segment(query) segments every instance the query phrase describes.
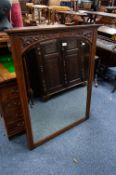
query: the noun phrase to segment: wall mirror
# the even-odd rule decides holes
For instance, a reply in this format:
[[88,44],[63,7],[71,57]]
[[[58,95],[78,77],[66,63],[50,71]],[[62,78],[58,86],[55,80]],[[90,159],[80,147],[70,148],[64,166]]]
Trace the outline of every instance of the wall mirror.
[[7,31],[10,36],[12,48],[12,52],[16,69],[17,80],[18,82],[23,111],[28,142],[29,148],[31,149],[39,145],[61,133],[80,123],[84,121],[89,117],[90,105],[92,82],[94,66],[95,45],[96,37],[96,33],[98,25],[85,25],[87,26],[82,26],[64,27],[66,26],[55,27],[55,26],[43,28],[39,27],[28,28],[14,29]]

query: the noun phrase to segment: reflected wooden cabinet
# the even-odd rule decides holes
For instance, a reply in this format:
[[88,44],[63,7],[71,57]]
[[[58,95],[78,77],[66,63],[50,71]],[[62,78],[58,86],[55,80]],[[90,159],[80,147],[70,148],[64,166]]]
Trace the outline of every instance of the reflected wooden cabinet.
[[41,96],[45,98],[60,91],[65,90],[78,85],[80,84],[84,84],[86,80],[87,71],[89,63],[90,46],[89,45],[86,41],[79,38],[69,37],[70,38],[59,39],[55,39],[43,42],[40,42],[40,43],[37,50],[36,51],[38,66],[40,81],[39,83],[41,87]]

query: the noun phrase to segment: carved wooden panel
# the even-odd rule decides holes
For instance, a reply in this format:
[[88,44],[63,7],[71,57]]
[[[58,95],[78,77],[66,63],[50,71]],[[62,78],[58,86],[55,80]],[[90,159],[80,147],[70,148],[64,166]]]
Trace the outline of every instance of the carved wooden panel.
[[[47,32],[46,34],[42,33],[38,33],[34,32],[34,33],[29,32],[28,35],[21,33],[16,37],[19,38],[21,40],[22,46],[22,53],[26,51],[26,49],[27,49],[33,45],[41,41],[46,40],[57,38],[72,36],[79,37],[87,39],[91,42],[92,42],[93,31],[91,30],[83,30],[81,31],[73,31],[75,32],[69,31],[70,32],[65,31],[60,33],[59,32],[55,32],[51,34],[51,32]],[[14,38],[15,40],[15,37]]]

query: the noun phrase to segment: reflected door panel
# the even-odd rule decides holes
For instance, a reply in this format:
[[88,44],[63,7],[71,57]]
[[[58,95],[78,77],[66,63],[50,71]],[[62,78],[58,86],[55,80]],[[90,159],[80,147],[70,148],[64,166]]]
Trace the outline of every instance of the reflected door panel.
[[[46,86],[46,90],[47,92],[51,92],[55,91],[60,88],[62,88],[63,84],[63,79],[62,75],[63,69],[60,48],[59,44],[56,39],[44,42],[41,42],[40,45],[40,54],[37,59],[40,64],[41,62],[41,67],[39,63],[38,65],[40,68],[40,72],[41,76],[43,73],[43,80],[45,80],[43,86]],[[41,69],[42,66],[43,70],[41,70]]]
[[78,84],[81,80],[81,67],[79,54],[80,50],[79,47],[80,49],[80,45],[79,40],[72,38],[68,39],[66,41],[64,40],[63,42],[67,42],[67,46],[64,52],[64,58],[66,62],[66,70],[68,83],[72,84],[77,82]]

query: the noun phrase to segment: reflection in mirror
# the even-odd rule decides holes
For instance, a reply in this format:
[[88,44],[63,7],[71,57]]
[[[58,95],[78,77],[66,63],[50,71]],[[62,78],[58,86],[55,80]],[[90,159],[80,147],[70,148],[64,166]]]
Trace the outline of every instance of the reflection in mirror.
[[41,99],[36,99],[35,98],[33,108],[29,107],[31,119],[33,135],[34,142],[36,142],[41,139],[46,137],[63,128],[75,122],[82,117],[86,116],[85,115],[86,109],[86,105],[87,87],[85,86],[81,86],[79,87],[74,89],[55,96],[50,99],[46,101],[41,101]]
[[78,38],[70,37],[71,38],[55,39],[40,42],[35,44],[32,49],[27,51],[24,56],[23,59],[25,74],[25,79],[27,87],[27,93],[29,104],[29,108],[32,130],[34,144],[41,140],[72,124],[76,122],[80,119],[86,117],[86,109],[88,82],[89,72],[89,68],[90,46],[88,40]]

